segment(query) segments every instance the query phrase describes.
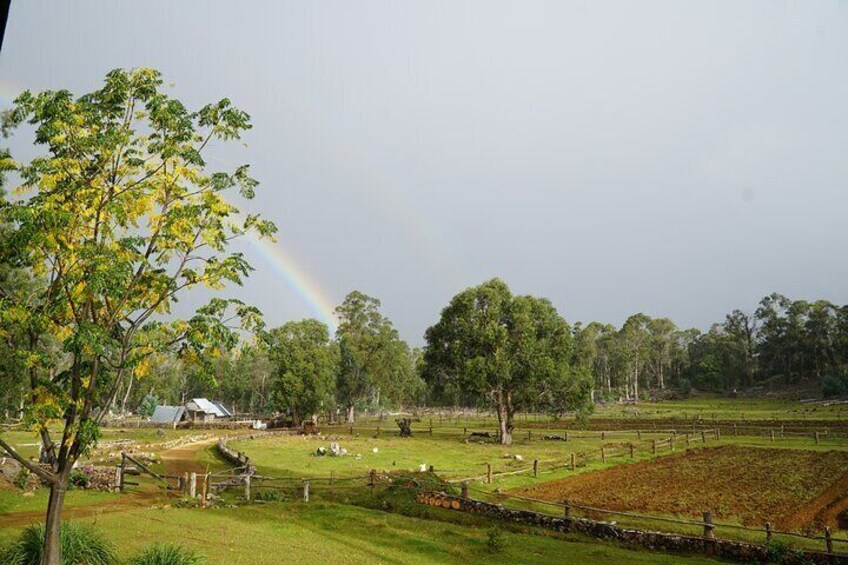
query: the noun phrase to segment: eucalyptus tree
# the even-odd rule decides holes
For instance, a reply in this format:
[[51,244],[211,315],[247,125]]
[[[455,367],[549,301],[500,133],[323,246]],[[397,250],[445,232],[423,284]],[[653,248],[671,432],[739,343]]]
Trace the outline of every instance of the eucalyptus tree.
[[276,409],[290,411],[294,425],[299,425],[302,420],[310,417],[330,403],[335,387],[335,380],[338,370],[338,357],[336,345],[331,342],[328,326],[313,318],[299,321],[289,322],[278,328],[272,329],[268,336],[268,352],[272,374],[271,382],[272,402]]
[[545,405],[554,410],[567,404],[574,409],[590,403],[587,391],[592,388],[588,378],[578,378],[579,372],[574,370],[574,353],[573,338],[569,326],[548,300],[527,296],[513,297],[507,285],[497,278],[456,294],[442,313],[440,320],[426,331],[425,370],[427,378],[447,383],[495,409],[498,418],[500,443],[510,445],[514,428],[514,416],[518,411],[531,406]]
[[348,422],[353,423],[355,419],[355,406],[371,397],[378,405],[382,394],[396,400],[396,392],[404,390],[407,380],[415,378],[415,373],[411,369],[409,349],[399,336],[391,321],[380,312],[380,300],[359,291],[351,291],[336,310],[340,322],[336,333],[339,347],[339,366],[337,382],[337,401],[346,408]]
[[[101,89],[76,98],[65,90],[21,94],[3,120],[7,132],[25,122],[31,125],[40,154],[27,163],[3,159],[2,168],[15,171],[21,180],[16,199],[1,203],[0,223],[12,226],[1,260],[19,264],[41,283],[33,291],[21,292],[0,285],[0,325],[46,340],[45,335],[62,343],[63,357],[60,364],[30,348],[22,352],[28,367],[25,422],[39,431],[52,461],[48,470],[33,464],[0,437],[0,444],[13,458],[50,485],[43,563],[61,564],[59,536],[64,497],[73,464],[97,441],[100,422],[122,385],[129,378],[143,378],[149,370],[149,357],[159,350],[178,349],[189,360],[201,359],[206,347],[233,348],[238,338],[235,326],[258,330],[262,320],[256,309],[236,301],[214,298],[187,320],[168,316],[176,299],[199,286],[219,290],[229,283],[239,283],[252,269],[241,254],[230,251],[229,242],[251,229],[270,237],[276,228],[253,214],[242,217],[223,194],[234,188],[245,198],[252,198],[257,184],[244,165],[228,172],[208,172],[203,154],[211,142],[237,140],[250,125],[249,116],[225,99],[192,111],[163,91],[161,75],[152,69],[116,70],[108,73]],[[58,424],[59,438],[52,436]]]

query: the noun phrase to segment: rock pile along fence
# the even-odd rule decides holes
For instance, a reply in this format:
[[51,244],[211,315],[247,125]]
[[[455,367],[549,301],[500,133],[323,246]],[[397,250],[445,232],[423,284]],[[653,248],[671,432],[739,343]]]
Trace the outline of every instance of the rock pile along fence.
[[[482,515],[502,521],[566,532],[577,532],[601,539],[618,541],[651,549],[687,553],[703,552],[709,556],[741,562],[767,562],[770,558],[770,543],[776,534],[787,535],[823,542],[824,551],[802,549],[787,551],[782,562],[788,565],[815,564],[827,565],[848,564],[848,554],[834,551],[834,543],[848,543],[848,539],[833,538],[827,529],[824,536],[811,537],[789,532],[777,532],[769,529],[761,530],[728,524],[718,524],[713,521],[711,513],[705,512],[703,521],[681,520],[611,511],[590,507],[514,497],[519,500],[552,505],[562,509],[559,517],[536,511],[507,508],[503,505],[468,498],[468,486],[463,486],[463,497],[440,492],[420,491],[416,497],[419,503],[452,510]],[[613,522],[598,521],[572,515],[578,510],[616,515],[621,515],[703,528],[703,535],[699,536],[642,530],[622,527]],[[715,531],[720,528],[739,528],[763,533],[765,544],[750,543],[718,537]]]

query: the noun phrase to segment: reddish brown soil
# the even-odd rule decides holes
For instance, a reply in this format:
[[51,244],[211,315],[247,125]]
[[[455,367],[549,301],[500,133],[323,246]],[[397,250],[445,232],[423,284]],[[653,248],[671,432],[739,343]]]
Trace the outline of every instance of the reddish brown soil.
[[827,525],[839,527],[837,516],[848,506],[848,453],[835,451],[821,452],[781,449],[764,449],[727,446],[714,448],[690,450],[682,454],[606,469],[520,490],[521,495],[556,501],[569,500],[573,503],[621,511],[654,512],[698,518],[703,511],[711,510],[717,518],[736,519],[747,525],[762,526],[767,520],[779,529],[808,530]]
[[[66,506],[63,510],[63,516],[70,518],[82,518],[95,516],[106,513],[130,511],[134,509],[148,507],[167,498],[163,491],[155,488],[142,489],[129,491],[119,498],[106,502],[74,506]],[[196,458],[196,453],[215,441],[215,439],[181,446],[162,451],[160,455],[167,472],[174,475],[190,472],[205,473],[206,469]],[[0,528],[25,525],[40,522],[44,519],[44,510],[6,513],[0,515]]]

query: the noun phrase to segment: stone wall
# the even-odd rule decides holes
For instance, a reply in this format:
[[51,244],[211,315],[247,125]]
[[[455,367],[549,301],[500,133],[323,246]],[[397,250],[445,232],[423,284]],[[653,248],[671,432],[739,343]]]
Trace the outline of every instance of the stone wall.
[[[763,563],[769,559],[766,546],[721,539],[706,539],[702,537],[670,534],[629,529],[610,523],[571,517],[556,517],[534,512],[508,509],[503,506],[440,493],[422,492],[417,496],[420,503],[471,513],[483,515],[503,521],[544,528],[564,532],[579,532],[600,539],[617,541],[650,549],[683,553],[704,553],[709,556],[745,563]],[[815,564],[822,565],[848,564],[848,555],[829,555],[823,552],[807,551],[793,551],[782,561],[787,565]]]

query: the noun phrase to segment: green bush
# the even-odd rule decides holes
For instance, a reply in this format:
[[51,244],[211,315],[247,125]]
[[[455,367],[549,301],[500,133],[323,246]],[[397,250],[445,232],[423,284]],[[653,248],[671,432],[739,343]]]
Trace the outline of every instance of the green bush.
[[825,376],[822,382],[822,393],[825,398],[841,397],[848,395],[848,372],[844,372]]
[[18,472],[13,479],[13,483],[18,489],[24,490],[27,486],[30,473],[27,469],[22,467]]
[[202,556],[193,551],[171,544],[156,544],[146,549],[139,554],[128,561],[127,565],[199,565],[205,562]]
[[501,529],[496,525],[487,531],[487,548],[490,553],[498,553],[504,550],[505,544],[505,540]]
[[269,490],[258,490],[254,496],[254,500],[268,502],[275,502],[279,501],[283,499],[282,493],[280,491],[268,489]]
[[69,486],[72,488],[79,488],[83,489],[88,487],[90,483],[90,479],[88,475],[79,469],[75,469],[71,471],[69,479]]
[[[89,525],[70,522],[62,525],[60,540],[62,550],[63,562],[69,565],[114,565],[118,562],[112,546],[102,535],[98,530]],[[40,565],[45,535],[45,526],[41,524],[28,526],[13,545],[5,550],[0,557],[0,565]]]

